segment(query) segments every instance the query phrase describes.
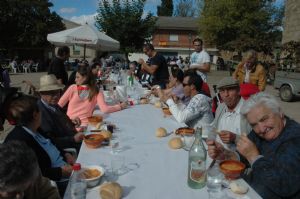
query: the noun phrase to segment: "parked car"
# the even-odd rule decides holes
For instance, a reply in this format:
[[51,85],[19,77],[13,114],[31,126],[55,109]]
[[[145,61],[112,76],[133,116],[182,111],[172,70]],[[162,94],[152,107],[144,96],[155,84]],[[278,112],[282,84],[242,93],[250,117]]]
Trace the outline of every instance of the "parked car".
[[289,70],[285,71],[277,71],[275,75],[274,87],[277,89],[279,89],[279,95],[282,101],[284,101],[288,102],[293,100],[295,96],[296,97],[299,97],[300,95],[300,70]]

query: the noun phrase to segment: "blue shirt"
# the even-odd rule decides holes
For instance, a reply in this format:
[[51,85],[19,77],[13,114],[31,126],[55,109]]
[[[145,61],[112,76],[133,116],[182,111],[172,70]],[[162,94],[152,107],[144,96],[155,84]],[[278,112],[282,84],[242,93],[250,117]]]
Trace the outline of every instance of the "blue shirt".
[[34,138],[46,152],[50,158],[51,160],[51,166],[54,167],[61,167],[65,165],[66,165],[66,163],[63,159],[63,158],[60,154],[59,150],[53,145],[49,139],[47,139],[38,133],[35,133],[33,132],[29,129],[23,126],[24,130]]

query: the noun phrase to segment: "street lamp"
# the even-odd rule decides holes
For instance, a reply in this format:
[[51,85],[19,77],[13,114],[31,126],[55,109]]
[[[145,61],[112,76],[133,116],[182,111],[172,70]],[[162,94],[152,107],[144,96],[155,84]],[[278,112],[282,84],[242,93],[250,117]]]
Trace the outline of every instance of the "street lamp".
[[189,34],[189,57],[190,59],[191,49],[191,45],[192,35],[190,31]]

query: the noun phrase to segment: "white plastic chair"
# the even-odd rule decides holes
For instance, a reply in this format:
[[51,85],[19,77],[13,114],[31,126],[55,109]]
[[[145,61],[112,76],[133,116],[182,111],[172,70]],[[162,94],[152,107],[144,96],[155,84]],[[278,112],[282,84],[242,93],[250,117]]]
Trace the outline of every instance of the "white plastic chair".
[[39,63],[34,64],[32,65],[32,69],[36,72],[38,72]]

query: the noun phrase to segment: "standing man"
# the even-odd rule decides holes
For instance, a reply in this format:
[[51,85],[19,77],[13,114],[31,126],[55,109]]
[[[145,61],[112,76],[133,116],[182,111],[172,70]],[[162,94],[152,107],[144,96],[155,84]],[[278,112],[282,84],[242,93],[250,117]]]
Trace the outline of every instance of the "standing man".
[[240,95],[240,89],[238,81],[230,77],[225,77],[218,83],[217,87],[219,91],[221,97],[223,101],[218,107],[216,111],[216,115],[214,121],[214,125],[218,131],[217,141],[223,144],[225,148],[229,149],[230,148],[234,148],[236,140],[240,137],[241,133],[249,134],[251,130],[251,127],[245,118],[241,114],[241,108],[244,103],[244,99]]
[[142,70],[152,75],[153,76],[152,85],[158,85],[163,89],[167,88],[166,87],[166,83],[168,82],[169,76],[168,68],[166,60],[162,55],[155,51],[153,45],[148,43],[143,46],[143,51],[149,58],[149,64],[147,64],[144,60],[140,58],[138,61],[139,64],[141,64]]
[[49,66],[48,73],[49,74],[54,74],[60,84],[67,85],[68,81],[68,74],[65,68],[64,62],[70,57],[70,51],[69,47],[65,46],[61,47],[60,47],[57,52],[57,56],[53,59]]
[[207,82],[207,72],[211,71],[210,70],[210,57],[208,53],[202,48],[203,42],[201,39],[197,38],[195,39],[194,39],[193,43],[195,51],[195,52],[192,53],[190,60],[190,68],[192,69],[196,69],[197,73],[197,74],[201,76],[204,82]]

